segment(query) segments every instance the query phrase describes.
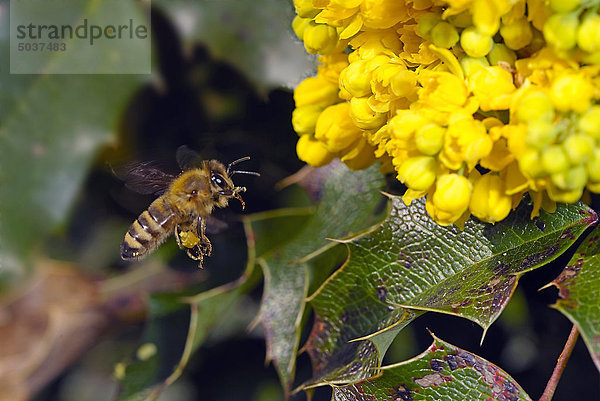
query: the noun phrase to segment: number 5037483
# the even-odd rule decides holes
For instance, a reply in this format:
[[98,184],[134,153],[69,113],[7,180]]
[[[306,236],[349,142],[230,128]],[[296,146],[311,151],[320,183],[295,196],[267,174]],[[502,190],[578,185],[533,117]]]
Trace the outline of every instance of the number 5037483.
[[66,51],[67,49],[66,43],[62,42],[47,42],[49,43],[44,42],[38,43],[21,43],[23,42],[17,44],[17,50],[20,51]]

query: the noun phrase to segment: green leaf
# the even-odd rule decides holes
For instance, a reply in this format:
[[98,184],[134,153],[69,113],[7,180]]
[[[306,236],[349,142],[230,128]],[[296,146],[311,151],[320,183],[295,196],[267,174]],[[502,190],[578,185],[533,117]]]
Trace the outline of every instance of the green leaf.
[[182,0],[158,0],[153,3],[161,7],[174,23],[187,44],[205,43],[216,58],[223,59],[235,66],[261,88],[267,89],[278,86],[295,86],[298,82],[298,77],[306,76],[314,67],[313,58],[307,54],[301,42],[294,35],[290,25],[295,12],[290,2],[278,0],[260,0],[256,1],[236,0],[202,1],[193,2]]
[[579,247],[569,263],[558,277],[550,284],[556,286],[559,290],[560,300],[553,306],[564,314],[577,326],[596,366],[600,371],[600,240],[600,227],[596,227],[587,237]]
[[[294,375],[296,355],[300,336],[300,327],[309,283],[308,277],[322,277],[321,272],[312,272],[307,260],[334,248],[336,244],[327,238],[338,238],[356,234],[381,220],[384,210],[385,200],[379,191],[383,186],[383,179],[376,166],[364,171],[351,171],[341,163],[335,163],[331,165],[314,171],[309,180],[312,194],[320,199],[314,213],[303,226],[299,226],[297,234],[293,238],[279,229],[279,237],[286,237],[292,239],[281,247],[272,249],[261,257],[260,262],[265,278],[263,300],[257,321],[263,325],[267,342],[267,358],[274,362],[284,389],[288,390]],[[331,261],[339,259],[339,250],[326,254],[327,259]],[[258,221],[250,218],[252,225]]]
[[307,344],[307,349],[313,361],[316,377],[307,384],[312,385],[324,382],[347,383],[374,375],[392,338],[386,330],[399,330],[425,311],[435,311],[464,317],[481,325],[485,331],[500,314],[514,290],[521,275],[550,261],[566,250],[586,228],[595,222],[597,217],[593,211],[583,204],[559,205],[555,213],[543,213],[535,220],[529,220],[531,206],[525,202],[505,220],[493,225],[470,220],[462,231],[455,227],[442,227],[435,223],[426,212],[423,199],[406,206],[400,198],[393,198],[391,213],[383,224],[369,234],[347,241],[350,256],[348,262],[329,279],[312,298],[311,302],[316,314],[314,327]]
[[495,365],[473,354],[434,337],[434,342],[426,351],[411,360],[382,368],[382,373],[378,376],[358,383],[334,388],[332,400],[341,401],[410,400],[414,401],[462,400],[477,401],[532,400],[522,388],[505,372]]
[[[215,329],[223,325],[227,324],[236,309],[242,306],[243,296],[256,285],[259,277],[255,274],[254,263],[252,258],[243,276],[235,282],[229,283],[192,297],[185,297],[175,294],[164,294],[152,297],[151,308],[151,319],[145,336],[144,343],[156,344],[158,348],[157,355],[147,359],[139,360],[125,367],[125,375],[120,378],[122,389],[119,400],[123,401],[146,400],[155,400],[163,391],[180,377],[188,363],[190,358]],[[173,346],[165,337],[178,331],[168,324],[171,313],[188,306],[191,312],[189,327],[185,338],[183,350],[179,359],[173,359]],[[250,322],[250,317],[244,324],[245,326]]]
[[[45,235],[65,220],[70,206],[95,156],[100,149],[115,139],[115,132],[119,118],[125,105],[141,82],[140,76],[130,75],[9,75],[9,43],[7,2],[0,2],[0,51],[4,56],[0,62],[0,147],[3,151],[0,162],[0,270],[4,273],[19,274],[23,272],[24,261],[29,253]],[[111,3],[93,1],[96,8],[110,7]],[[77,16],[83,20],[92,7],[84,7],[84,14]],[[55,54],[54,59],[46,62],[56,62],[62,56]],[[136,3],[131,1],[131,12],[135,12]],[[98,54],[97,57],[109,59],[108,55]]]

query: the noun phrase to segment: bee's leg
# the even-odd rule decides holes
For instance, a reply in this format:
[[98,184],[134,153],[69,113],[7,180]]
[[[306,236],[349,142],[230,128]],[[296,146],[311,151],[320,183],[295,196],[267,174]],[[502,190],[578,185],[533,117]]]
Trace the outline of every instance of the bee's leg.
[[180,236],[181,232],[181,228],[179,224],[175,226],[175,237],[177,244],[178,245],[180,249],[185,249],[185,247],[182,243],[181,237]]
[[210,256],[212,252],[212,244],[208,238],[205,234],[206,226],[206,222],[202,217],[198,216],[197,221],[197,235],[200,240],[198,246],[200,246],[204,255]]
[[198,266],[199,268],[203,268],[203,257],[204,255],[201,248],[200,249],[200,244],[197,245],[191,248],[186,248],[186,252],[191,259],[199,261]]

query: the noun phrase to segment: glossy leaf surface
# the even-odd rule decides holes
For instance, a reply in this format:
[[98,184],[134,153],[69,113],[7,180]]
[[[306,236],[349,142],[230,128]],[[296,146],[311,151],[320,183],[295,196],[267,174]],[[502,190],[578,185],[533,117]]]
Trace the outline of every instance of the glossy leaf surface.
[[521,387],[505,372],[495,365],[471,353],[435,338],[433,344],[422,354],[408,361],[384,368],[380,376],[347,386],[334,388],[333,401],[367,401],[400,400],[423,401],[465,400],[476,401],[524,401],[530,399]]
[[[392,338],[386,330],[399,330],[424,311],[434,311],[460,316],[476,322],[485,329],[499,316],[514,290],[521,275],[550,261],[566,250],[585,229],[597,220],[596,213],[581,203],[570,205],[559,205],[555,213],[544,213],[535,220],[529,220],[530,206],[525,202],[503,222],[492,225],[470,220],[462,231],[455,227],[440,227],[427,215],[422,199],[406,206],[400,198],[394,198],[391,213],[384,223],[369,234],[347,241],[350,257],[345,266],[339,270],[320,288],[311,301],[316,314],[314,327],[308,342],[308,350],[312,358],[316,375],[310,384],[316,384],[323,380],[335,383],[354,381],[373,376]],[[372,340],[352,341],[367,336]]]
[[[383,186],[383,180],[375,165],[368,170],[352,172],[339,162],[330,166],[314,171],[304,184],[309,187],[309,191],[318,202],[314,213],[303,226],[298,226],[297,233],[286,233],[281,230],[281,237],[288,236],[291,241],[264,254],[259,260],[265,276],[265,285],[262,304],[258,318],[265,330],[267,342],[267,356],[276,366],[283,385],[288,388],[294,375],[295,363],[300,334],[300,323],[304,309],[309,281],[310,267],[308,261],[301,261],[309,257],[314,257],[335,246],[328,238],[338,238],[358,233],[380,220],[385,207],[385,198],[378,192]],[[258,222],[249,217],[253,225]]]
[[560,300],[554,306],[569,318],[578,328],[596,366],[600,371],[600,240],[600,227],[596,227],[587,237],[579,247],[571,260],[560,275],[551,283],[559,289]]

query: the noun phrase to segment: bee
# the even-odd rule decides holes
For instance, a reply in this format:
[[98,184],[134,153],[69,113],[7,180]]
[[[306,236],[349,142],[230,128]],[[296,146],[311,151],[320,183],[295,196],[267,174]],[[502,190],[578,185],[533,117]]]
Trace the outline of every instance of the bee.
[[121,256],[123,260],[139,260],[151,253],[173,233],[178,245],[191,258],[197,261],[201,269],[204,257],[212,254],[212,244],[206,235],[207,225],[216,220],[210,216],[215,207],[224,208],[232,198],[239,200],[243,210],[246,206],[241,195],[247,188],[235,186],[231,177],[235,174],[247,174],[259,176],[257,172],[238,170],[232,170],[233,165],[251,159],[247,155],[226,165],[216,160],[201,160],[197,153],[183,145],[177,151],[177,160],[182,170],[180,174],[176,176],[163,172],[149,163],[139,163],[130,168],[123,176],[126,181],[126,186],[138,192],[148,194],[152,193],[160,195],[130,226],[121,244]]

